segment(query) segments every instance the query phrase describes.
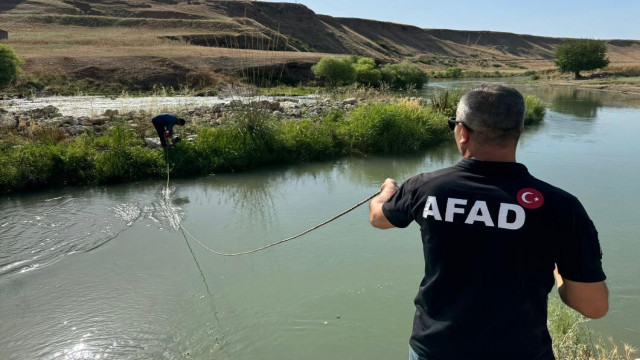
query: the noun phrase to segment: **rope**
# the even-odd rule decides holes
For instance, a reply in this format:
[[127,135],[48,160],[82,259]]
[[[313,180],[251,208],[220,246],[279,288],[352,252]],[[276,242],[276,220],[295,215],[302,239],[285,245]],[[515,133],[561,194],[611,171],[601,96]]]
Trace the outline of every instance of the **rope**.
[[[329,219],[304,231],[300,233],[255,249],[234,253],[225,253],[211,249],[194,236],[179,222],[179,227],[184,234],[185,233],[203,248],[212,253],[221,256],[226,256],[228,257],[245,255],[254,253],[279,245],[298,238],[323,226],[330,223],[366,203],[381,193],[378,191],[348,209]],[[169,149],[167,146],[166,151],[167,177],[166,188],[166,196],[168,197],[169,192],[170,170],[168,153]]]
[[222,256],[237,256],[249,254],[261,251],[284,243],[300,237],[325,225],[350,212],[377,196],[381,192],[376,192],[376,193],[363,200],[350,208],[327,220],[315,226],[295,235],[272,243],[264,246],[243,252],[233,253],[224,253],[216,251],[208,247],[191,234],[184,227],[181,223],[179,227],[190,237],[208,251],[214,254]]

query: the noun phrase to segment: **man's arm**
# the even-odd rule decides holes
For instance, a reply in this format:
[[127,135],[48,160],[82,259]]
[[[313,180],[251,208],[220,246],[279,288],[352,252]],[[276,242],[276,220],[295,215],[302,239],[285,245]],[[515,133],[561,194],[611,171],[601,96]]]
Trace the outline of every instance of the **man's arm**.
[[609,302],[608,299],[608,290],[604,281],[592,283],[577,282],[565,279],[559,274],[556,267],[554,274],[557,282],[558,292],[562,300],[565,304],[589,318],[596,319],[605,316],[608,311]]
[[395,180],[389,178],[384,181],[381,187],[381,191],[379,195],[372,199],[369,205],[370,209],[370,215],[369,220],[372,226],[377,228],[384,229],[394,228],[395,226],[391,224],[385,216],[382,210],[382,207],[385,202],[394,195],[398,188],[398,186]]

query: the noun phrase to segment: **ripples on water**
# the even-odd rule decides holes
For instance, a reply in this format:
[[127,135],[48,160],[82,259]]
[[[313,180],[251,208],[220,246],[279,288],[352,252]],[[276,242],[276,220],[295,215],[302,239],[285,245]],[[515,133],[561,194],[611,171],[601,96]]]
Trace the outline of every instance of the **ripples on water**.
[[173,229],[178,229],[183,213],[181,207],[172,202],[172,189],[157,191],[156,197],[144,200],[119,203],[112,203],[95,199],[95,194],[85,197],[63,196],[22,203],[6,202],[0,204],[0,277],[15,273],[21,273],[52,264],[67,255],[79,252],[87,252],[102,246],[139,220],[150,219],[161,231],[167,224]]
[[[157,358],[168,359],[197,358],[206,354],[207,358],[228,359],[223,333],[217,314],[214,296],[209,292],[207,296],[194,289],[175,303],[162,303],[168,308],[162,312],[145,311],[146,302],[156,294],[142,288],[132,293],[122,293],[117,284],[89,278],[75,283],[73,293],[63,287],[48,288],[46,298],[39,299],[36,293],[25,295],[30,301],[24,304],[28,308],[38,305],[38,311],[54,315],[29,319],[21,326],[12,326],[19,318],[7,313],[3,318],[5,327],[0,326],[0,354],[6,351],[20,357],[25,354],[45,359],[140,359]],[[74,253],[88,252],[104,245],[138,222],[143,222],[154,231],[177,230],[184,215],[181,205],[189,202],[188,198],[175,197],[175,189],[159,189],[137,193],[113,194],[90,191],[52,198],[34,194],[27,198],[6,198],[0,203],[0,279],[4,277],[6,288],[15,292],[23,292],[23,277],[11,276],[51,265]],[[171,294],[171,289],[159,290],[165,283],[157,283],[153,290]],[[131,273],[132,277],[156,276],[155,274]],[[36,339],[26,335],[34,331],[44,337]],[[82,298],[81,305],[71,298]],[[106,297],[104,292],[119,295]],[[114,308],[113,301],[118,301],[119,306]],[[34,341],[40,345],[32,349]]]

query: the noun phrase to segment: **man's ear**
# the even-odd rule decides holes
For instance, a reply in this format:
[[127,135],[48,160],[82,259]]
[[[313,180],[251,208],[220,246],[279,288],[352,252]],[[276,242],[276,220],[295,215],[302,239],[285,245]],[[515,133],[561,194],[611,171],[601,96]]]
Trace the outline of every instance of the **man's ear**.
[[459,133],[459,143],[461,144],[465,144],[469,142],[470,136],[470,132],[465,125],[460,125],[459,128],[460,128]]

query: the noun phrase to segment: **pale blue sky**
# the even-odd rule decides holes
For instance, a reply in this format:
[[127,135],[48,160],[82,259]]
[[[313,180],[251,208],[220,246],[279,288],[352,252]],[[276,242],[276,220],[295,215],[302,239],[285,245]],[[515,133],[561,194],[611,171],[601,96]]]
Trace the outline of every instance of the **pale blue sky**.
[[499,31],[544,36],[607,39],[627,39],[640,40],[640,0],[539,0],[520,1],[514,0],[437,0],[369,0],[365,1],[345,0],[293,0],[285,2],[295,2],[303,4],[317,13],[339,17],[356,17],[414,25],[423,28],[441,28],[461,30],[482,30]]

